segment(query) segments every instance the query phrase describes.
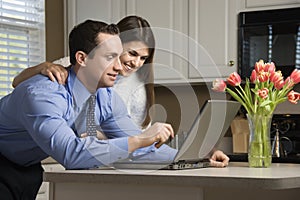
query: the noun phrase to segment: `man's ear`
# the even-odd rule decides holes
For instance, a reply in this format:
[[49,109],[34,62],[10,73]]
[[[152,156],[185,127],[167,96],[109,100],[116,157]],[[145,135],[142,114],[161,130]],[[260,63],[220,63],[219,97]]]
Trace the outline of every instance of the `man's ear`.
[[85,59],[87,56],[87,54],[82,51],[77,51],[75,55],[76,60],[79,65],[82,66],[86,66]]

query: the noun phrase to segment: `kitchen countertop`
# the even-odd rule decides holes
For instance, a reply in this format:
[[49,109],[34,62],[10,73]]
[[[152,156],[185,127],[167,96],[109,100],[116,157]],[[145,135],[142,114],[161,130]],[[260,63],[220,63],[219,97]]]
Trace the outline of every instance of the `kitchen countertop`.
[[45,164],[58,164],[58,162],[54,159],[51,157],[49,157],[45,159],[40,163]]
[[184,185],[199,186],[226,187],[254,189],[269,189],[273,190],[282,189],[300,188],[300,165],[294,164],[273,163],[270,168],[249,168],[247,163],[238,163],[232,162],[227,168],[209,168],[186,170],[157,170],[153,171],[147,170],[126,170],[104,169],[80,170],[71,170],[61,171],[45,172],[44,177],[44,181],[55,182],[71,182],[104,183],[112,183],[116,182],[120,183],[141,184],[145,183],[150,184],[176,184],[179,182]]
[[44,180],[50,182],[50,200],[64,199],[65,200],[80,200],[84,199],[95,200],[102,199],[119,200],[121,196],[123,199],[138,200],[168,199],[177,200],[187,199],[192,200],[214,200],[218,199],[245,200],[261,200],[270,199],[274,200],[291,199],[298,199],[300,192],[300,164],[273,163],[270,168],[249,168],[247,162],[231,162],[227,168],[208,168],[185,170],[127,170],[105,169],[79,170],[58,170],[50,172],[44,172]]
[[[272,157],[272,163],[295,163],[300,164],[300,155],[289,155],[291,156],[283,157]],[[231,162],[248,162],[248,154],[246,153],[238,153],[234,154],[228,154],[228,158],[229,157]]]

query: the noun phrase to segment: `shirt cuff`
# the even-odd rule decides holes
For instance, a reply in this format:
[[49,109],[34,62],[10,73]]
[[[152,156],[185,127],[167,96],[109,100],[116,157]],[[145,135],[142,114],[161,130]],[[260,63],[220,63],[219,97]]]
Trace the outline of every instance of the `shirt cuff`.
[[114,152],[115,153],[111,153],[111,161],[116,161],[128,158],[129,154],[128,149],[128,137],[120,137],[122,138],[118,138],[109,140],[110,146],[110,152]]
[[151,152],[154,152],[158,149],[155,147],[155,143],[150,146],[141,148],[140,148],[136,150],[132,153],[132,156],[139,156],[147,154]]

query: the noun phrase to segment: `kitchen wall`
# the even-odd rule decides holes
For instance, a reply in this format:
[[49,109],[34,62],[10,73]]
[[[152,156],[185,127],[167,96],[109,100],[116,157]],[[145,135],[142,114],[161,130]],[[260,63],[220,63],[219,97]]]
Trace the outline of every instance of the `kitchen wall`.
[[46,0],[45,2],[46,16],[46,59],[47,61],[51,61],[55,60],[64,56],[64,13],[63,0]]

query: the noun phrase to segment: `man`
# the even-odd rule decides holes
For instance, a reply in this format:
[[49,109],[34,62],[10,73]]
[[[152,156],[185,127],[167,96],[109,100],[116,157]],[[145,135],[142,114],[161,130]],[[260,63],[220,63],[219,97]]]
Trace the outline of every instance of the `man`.
[[[0,193],[1,199],[34,199],[42,181],[42,169],[40,161],[51,156],[68,169],[89,168],[109,164],[121,159],[137,156],[142,159],[152,158],[172,161],[177,151],[162,144],[174,135],[173,130],[169,124],[157,123],[142,133],[133,123],[127,113],[126,108],[122,101],[110,88],[113,84],[121,67],[119,63],[119,57],[122,52],[122,46],[116,26],[94,21],[88,20],[73,28],[69,36],[70,58],[72,65],[67,82],[63,85],[53,82],[46,77],[41,75],[35,76],[19,85],[12,93],[2,98],[0,102]],[[96,100],[96,126],[99,131],[103,131],[108,139],[103,141],[91,136],[83,138],[77,137],[86,131],[85,123],[88,104],[87,101],[91,95],[96,93],[98,89]]]

